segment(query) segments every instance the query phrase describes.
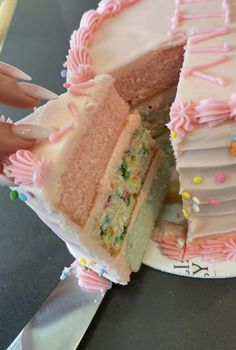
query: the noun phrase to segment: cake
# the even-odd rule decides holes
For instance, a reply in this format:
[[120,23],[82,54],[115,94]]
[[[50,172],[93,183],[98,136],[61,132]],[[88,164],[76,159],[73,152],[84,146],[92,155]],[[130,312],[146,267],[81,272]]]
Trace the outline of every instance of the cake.
[[[90,10],[82,16],[79,29],[73,32],[70,42],[70,47],[65,65],[67,80],[67,88],[72,91],[85,72],[92,74],[110,73],[116,80],[115,85],[118,92],[131,107],[131,109],[140,112],[144,126],[151,128],[151,132],[158,139],[165,131],[164,125],[168,119],[168,107],[172,104],[168,126],[171,132],[171,139],[180,181],[180,191],[183,201],[183,214],[189,224],[187,229],[173,227],[172,234],[170,230],[170,223],[166,223],[166,238],[170,237],[170,246],[175,241],[175,249],[180,248],[180,258],[202,257],[211,261],[218,261],[236,258],[236,223],[234,205],[235,201],[234,190],[234,167],[236,152],[236,133],[235,122],[236,108],[235,81],[232,76],[236,66],[235,49],[235,3],[229,0],[136,0],[132,1],[104,0],[99,3],[97,10]],[[163,226],[160,235],[160,247],[163,241]],[[180,232],[184,244],[178,245]]]
[[[55,129],[48,140],[38,145],[30,152],[20,150],[5,161],[4,174],[18,186],[19,195],[66,243],[68,248],[83,270],[94,271],[112,281],[124,284],[128,282],[130,273],[139,269],[148,238],[159,214],[169,180],[170,156],[167,162],[158,144],[169,154],[166,123],[169,129],[180,183],[180,191],[183,201],[182,213],[186,220],[186,226],[165,222],[157,226],[155,237],[163,253],[175,259],[189,259],[198,256],[211,261],[232,260],[236,259],[236,222],[234,210],[234,166],[236,154],[235,118],[236,112],[235,84],[232,74],[236,65],[235,50],[235,7],[230,0],[104,0],[99,3],[97,10],[90,10],[83,15],[79,29],[73,32],[62,76],[66,78],[64,86],[68,92],[42,107],[21,122],[41,125]],[[155,143],[150,133],[156,137]]]
[[[129,281],[130,272],[139,270],[147,243],[160,211],[168,183],[168,173],[167,162],[147,130],[143,127],[139,114],[129,114],[129,107],[114,89],[114,79],[108,75],[97,75],[94,79],[87,81],[81,88],[80,94],[76,96],[68,92],[49,102],[19,122],[53,129],[48,139],[35,145],[31,151],[19,150],[4,161],[4,173],[12,182],[12,191],[17,192],[20,199],[32,208],[38,215],[58,236],[64,240],[69,250],[83,269],[96,272],[102,277],[118,283],[125,284]],[[88,276],[93,277],[92,273],[88,271]],[[83,281],[83,270],[80,274]]]

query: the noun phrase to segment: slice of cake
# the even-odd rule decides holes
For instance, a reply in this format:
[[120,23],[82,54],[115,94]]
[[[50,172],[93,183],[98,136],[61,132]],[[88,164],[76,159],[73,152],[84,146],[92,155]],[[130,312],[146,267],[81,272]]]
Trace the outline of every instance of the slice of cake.
[[158,216],[168,183],[168,169],[162,153],[157,147],[150,134],[142,125],[139,115],[129,115],[128,106],[117,93],[114,87],[114,80],[109,75],[100,75],[80,86],[79,96],[67,93],[41,107],[20,122],[26,124],[34,124],[53,129],[49,139],[35,146],[31,151],[19,150],[10,156],[5,163],[4,171],[7,177],[14,182],[13,188],[18,194],[58,236],[65,241],[69,250],[82,266],[95,271],[113,281],[124,284],[128,282],[130,273],[139,269],[147,242]]

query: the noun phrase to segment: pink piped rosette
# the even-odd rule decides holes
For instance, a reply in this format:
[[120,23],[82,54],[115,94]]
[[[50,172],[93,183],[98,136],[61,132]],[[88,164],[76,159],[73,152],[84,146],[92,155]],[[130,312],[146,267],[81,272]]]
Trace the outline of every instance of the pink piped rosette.
[[81,266],[81,265],[76,259],[71,265],[69,268],[64,268],[60,279],[63,280],[69,275],[75,275],[78,280],[78,285],[83,289],[88,292],[100,292],[104,295],[106,291],[111,288],[112,284],[109,280],[102,276],[101,276],[96,272],[86,267]]
[[39,187],[41,187],[45,178],[48,174],[49,164],[47,161],[38,159],[34,156],[32,152],[24,150],[19,150],[14,154],[9,157],[9,162],[10,164],[6,166],[5,172],[6,172],[8,177],[13,178],[15,185],[29,185],[34,184]]

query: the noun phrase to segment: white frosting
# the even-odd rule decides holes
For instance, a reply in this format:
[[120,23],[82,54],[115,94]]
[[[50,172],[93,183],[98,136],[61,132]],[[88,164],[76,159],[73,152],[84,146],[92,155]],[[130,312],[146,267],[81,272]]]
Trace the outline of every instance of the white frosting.
[[[232,137],[236,135],[236,125],[234,121],[210,128],[206,125],[202,126],[196,126],[195,131],[187,132],[182,142],[177,139],[173,142],[177,159],[177,167],[180,172],[181,191],[185,190],[189,192],[200,201],[200,211],[194,207],[192,200],[184,200],[184,207],[188,208],[190,227],[188,235],[188,240],[210,234],[231,232],[236,229],[235,211],[236,187],[235,167],[236,159],[230,152],[230,145]],[[236,92],[236,81],[233,75],[236,65],[235,36],[236,38],[235,5],[233,3],[233,18],[232,23],[228,25],[231,33],[195,44],[192,43],[193,38],[188,41],[182,72],[186,70],[215,60],[224,53],[192,53],[191,48],[221,47],[226,43],[231,47],[231,51],[226,53],[228,61],[203,70],[203,72],[225,79],[226,85],[222,87],[207,80],[192,76],[186,77],[182,74],[178,86],[176,100],[181,101],[193,101],[196,105],[203,99],[209,98],[220,99],[228,101],[231,95]],[[222,11],[223,1],[217,1],[197,3],[179,6],[185,14],[216,12]],[[224,18],[220,18],[211,18],[194,21],[185,21],[179,29],[184,30],[191,24],[193,32],[203,29],[225,27]],[[217,173],[224,173],[227,180],[223,183],[216,183],[215,178]],[[219,206],[207,204],[212,197],[220,200]],[[204,180],[199,184],[194,184],[192,179],[196,176],[201,176]]]
[[[91,95],[89,96],[75,96],[69,93],[62,94],[57,100],[51,101],[39,108],[33,113],[19,122],[22,123],[34,124],[55,129],[64,127],[74,121],[74,129],[66,133],[66,135],[58,139],[58,141],[52,144],[47,140],[35,146],[32,150],[33,153],[41,158],[52,162],[51,170],[46,182],[43,187],[42,194],[47,201],[49,201],[50,205],[55,206],[60,195],[60,191],[58,190],[59,180],[67,165],[67,163],[73,150],[73,146],[76,142],[81,133],[83,133],[86,126],[88,116],[96,112],[99,103],[102,103],[105,98],[113,82],[111,76],[106,75],[96,76],[95,81],[96,85],[88,89]],[[74,103],[79,112],[79,116],[75,118],[67,106],[68,103]]]
[[172,16],[175,8],[175,0],[140,0],[135,4],[122,10],[119,14],[108,20],[104,21],[100,29],[95,33],[93,41],[89,49],[91,56],[91,63],[97,73],[114,73],[121,68],[140,58],[151,51],[169,42],[170,38],[167,34],[169,30]]

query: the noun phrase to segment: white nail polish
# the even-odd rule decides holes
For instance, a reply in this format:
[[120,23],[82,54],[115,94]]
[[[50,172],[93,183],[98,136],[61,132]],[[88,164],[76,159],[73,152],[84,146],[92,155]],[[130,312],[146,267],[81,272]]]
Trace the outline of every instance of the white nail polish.
[[51,128],[47,128],[35,125],[16,124],[12,126],[12,129],[13,133],[21,138],[28,139],[35,139],[37,143],[41,142],[49,137],[51,133],[55,132],[55,129]]
[[49,90],[40,86],[28,83],[22,82],[23,83],[19,83],[18,85],[21,91],[25,93],[26,95],[37,98],[45,100],[53,100],[58,98],[58,95],[57,95]]
[[29,75],[25,73],[21,70],[11,65],[7,64],[3,62],[0,62],[0,73],[6,75],[15,79],[27,80],[31,80],[32,79]]

